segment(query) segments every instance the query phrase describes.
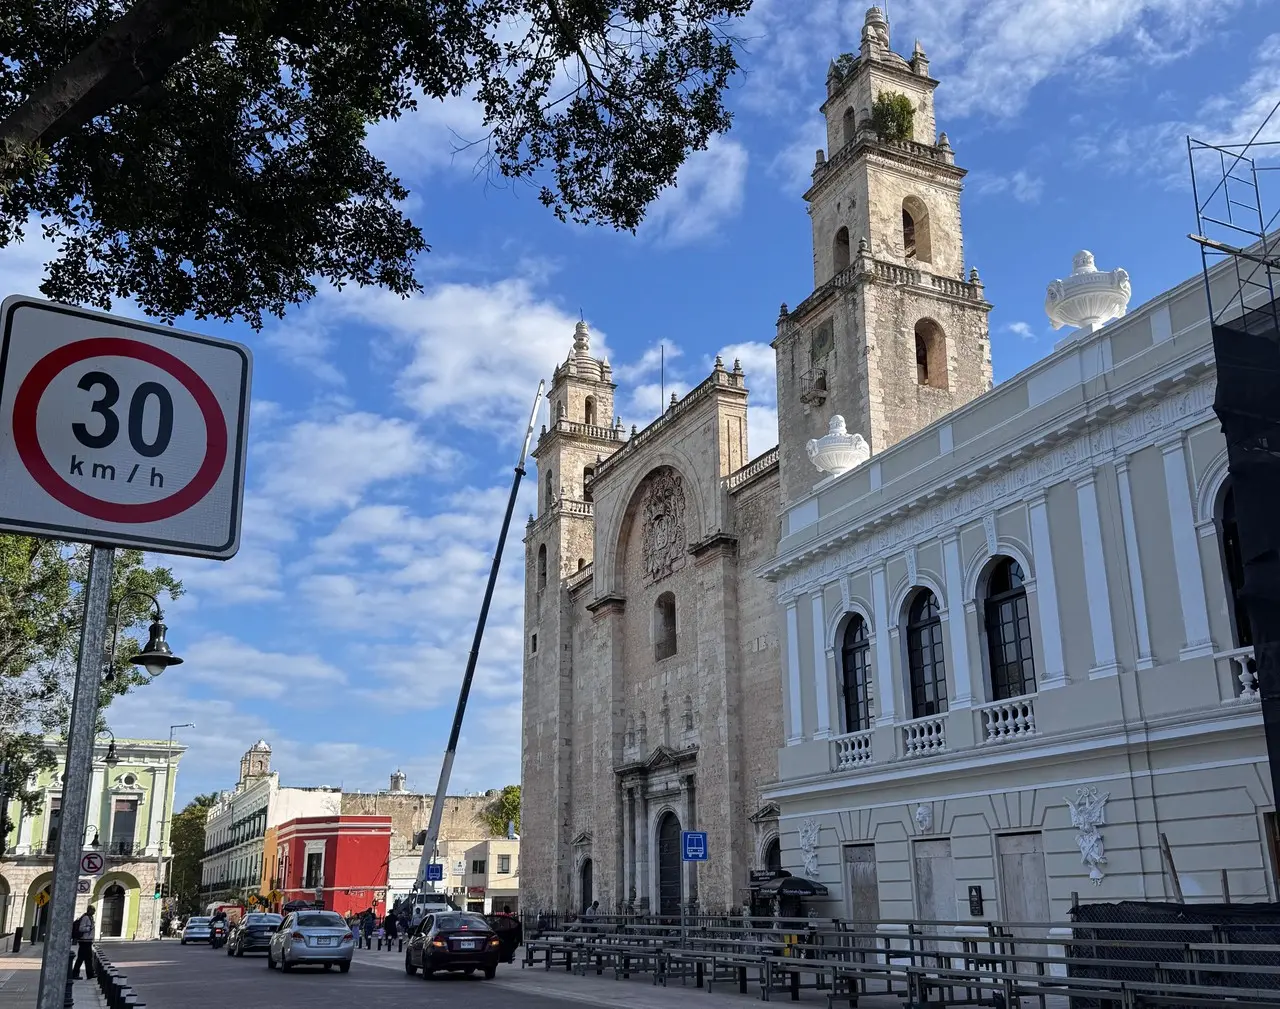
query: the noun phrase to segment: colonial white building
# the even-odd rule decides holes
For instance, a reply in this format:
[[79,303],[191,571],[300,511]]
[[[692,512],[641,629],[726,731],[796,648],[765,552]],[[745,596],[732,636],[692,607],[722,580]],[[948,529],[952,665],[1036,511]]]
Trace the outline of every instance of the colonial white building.
[[234,789],[222,793],[216,805],[210,809],[206,823],[205,855],[201,863],[202,878],[201,893],[208,900],[234,898],[261,893],[270,887],[271,871],[275,864],[274,827],[297,817],[336,815],[341,814],[342,796],[340,788],[305,788],[281,787],[278,773],[270,769],[271,746],[260,739],[241,757],[239,781]]
[[[810,469],[813,489],[784,508],[777,558],[765,567],[781,606],[786,744],[779,752],[779,779],[765,794],[778,806],[784,865],[829,887],[831,912],[865,920],[914,916],[947,921],[969,916],[969,886],[981,887],[983,917],[1033,921],[1063,920],[1073,891],[1083,900],[1170,899],[1174,892],[1159,844],[1166,837],[1187,899],[1222,899],[1223,871],[1233,900],[1275,900],[1274,813],[1247,620],[1235,600],[1240,574],[1225,444],[1212,408],[1216,380],[1203,280],[1197,276],[1099,329],[1128,294],[1124,275],[1089,274],[1092,259],[1081,253],[1073,276],[1050,286],[1050,318],[1086,324],[1049,356],[982,396],[838,476]],[[800,447],[782,442],[783,475]],[[1081,307],[1088,287],[1101,301]]]

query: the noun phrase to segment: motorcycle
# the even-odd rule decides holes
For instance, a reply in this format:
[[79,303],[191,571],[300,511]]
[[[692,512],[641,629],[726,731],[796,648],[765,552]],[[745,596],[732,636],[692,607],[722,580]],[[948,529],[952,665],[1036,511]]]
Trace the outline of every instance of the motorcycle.
[[226,943],[228,932],[226,925],[220,922],[212,926],[211,941],[211,948],[216,949],[220,948]]

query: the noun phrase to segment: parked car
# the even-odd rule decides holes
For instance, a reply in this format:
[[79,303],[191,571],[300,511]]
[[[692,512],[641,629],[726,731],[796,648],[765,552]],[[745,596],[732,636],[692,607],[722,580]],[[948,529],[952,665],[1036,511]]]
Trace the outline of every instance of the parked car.
[[190,917],[185,924],[181,933],[181,944],[185,945],[189,942],[210,942],[212,937],[211,921],[210,917]]
[[274,913],[250,913],[233,926],[227,944],[227,955],[243,956],[247,952],[267,952],[275,933],[283,922],[282,916]]
[[273,970],[278,964],[285,973],[297,965],[320,964],[327,970],[335,963],[344,974],[350,970],[354,948],[354,937],[345,920],[335,912],[322,910],[306,910],[289,913],[273,935],[267,950],[267,967]]
[[486,979],[494,978],[501,955],[501,941],[484,917],[477,913],[450,911],[430,915],[413,931],[406,947],[405,962],[406,973],[412,975],[420,969],[426,979],[438,971],[461,971],[469,975],[478,969],[483,970]]

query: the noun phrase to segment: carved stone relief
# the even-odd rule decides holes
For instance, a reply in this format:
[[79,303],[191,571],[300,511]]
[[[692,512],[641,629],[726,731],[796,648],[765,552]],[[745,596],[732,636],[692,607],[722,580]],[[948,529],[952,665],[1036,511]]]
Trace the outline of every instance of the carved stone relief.
[[1096,886],[1100,886],[1104,877],[1101,867],[1107,863],[1102,837],[1098,827],[1105,824],[1105,805],[1109,798],[1109,793],[1099,794],[1095,786],[1082,786],[1077,788],[1075,801],[1067,798],[1072,824],[1077,830],[1076,842],[1081,853],[1082,864],[1088,867],[1090,881]]
[[672,469],[665,467],[656,471],[650,479],[643,505],[643,549],[645,569],[651,582],[656,582],[670,575],[684,558],[687,547],[687,535],[685,523],[685,500],[682,477]]
[[805,876],[810,879],[817,880],[819,873],[819,866],[818,847],[820,832],[818,820],[810,818],[802,821],[799,832],[800,836],[800,844],[804,867]]

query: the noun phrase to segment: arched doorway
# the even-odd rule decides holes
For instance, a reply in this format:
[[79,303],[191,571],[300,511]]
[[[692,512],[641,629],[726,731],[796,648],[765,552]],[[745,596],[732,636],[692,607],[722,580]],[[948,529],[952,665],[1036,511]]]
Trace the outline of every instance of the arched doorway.
[[32,908],[30,915],[31,924],[29,933],[32,941],[44,941],[47,932],[49,903],[46,898],[43,903],[37,903],[37,899],[42,892],[47,899],[51,894],[51,881],[46,878],[45,882],[36,882],[29,891],[28,900]]
[[682,890],[681,825],[677,816],[672,812],[667,812],[660,818],[658,829],[658,910],[661,915],[676,915],[680,913]]
[[124,930],[124,920],[126,893],[125,889],[118,883],[113,883],[107,887],[103,893],[101,904],[101,920],[100,933],[102,937],[121,937]]
[[10,931],[8,924],[10,913],[9,909],[12,900],[10,887],[7,881],[4,877],[0,877],[0,935],[3,935]]
[[581,909],[585,911],[594,902],[593,889],[593,861],[588,858],[582,864],[580,871],[581,899]]

